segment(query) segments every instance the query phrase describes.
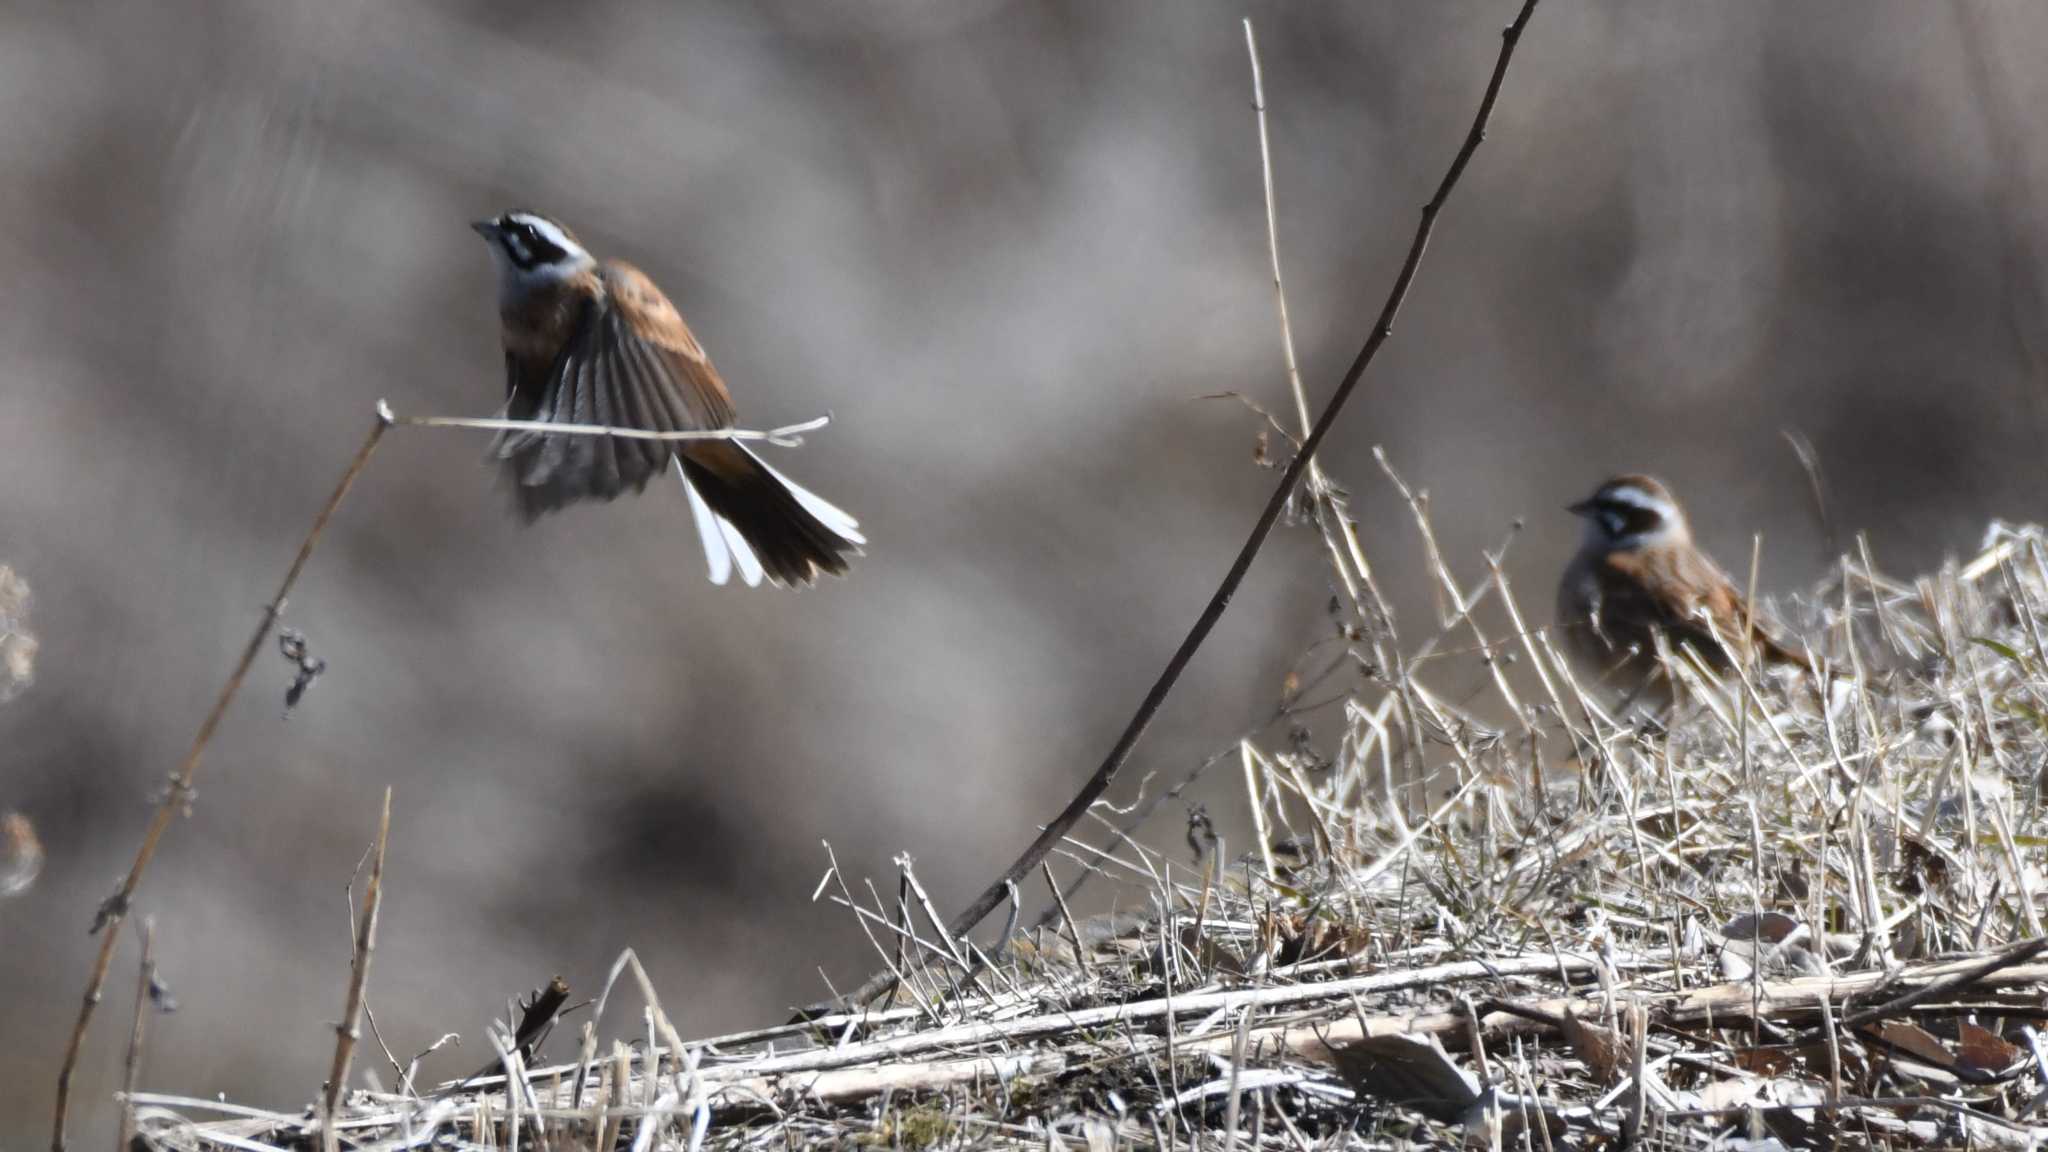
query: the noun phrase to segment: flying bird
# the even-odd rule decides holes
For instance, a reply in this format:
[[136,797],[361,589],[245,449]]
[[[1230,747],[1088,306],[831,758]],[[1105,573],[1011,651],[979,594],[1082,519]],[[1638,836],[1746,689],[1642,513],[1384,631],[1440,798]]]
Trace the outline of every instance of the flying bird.
[[[646,274],[622,260],[597,260],[562,224],[534,212],[514,211],[471,225],[489,244],[498,273],[498,298],[507,373],[506,418],[523,421],[603,426],[661,432],[735,428],[736,410],[725,383],[677,309]],[[686,493],[713,583],[723,585],[736,570],[747,585],[808,586],[824,574],[843,575],[866,542],[854,517],[781,474],[737,439],[666,441],[520,430],[503,436],[494,447],[527,522],[580,501],[609,501],[672,468]]]

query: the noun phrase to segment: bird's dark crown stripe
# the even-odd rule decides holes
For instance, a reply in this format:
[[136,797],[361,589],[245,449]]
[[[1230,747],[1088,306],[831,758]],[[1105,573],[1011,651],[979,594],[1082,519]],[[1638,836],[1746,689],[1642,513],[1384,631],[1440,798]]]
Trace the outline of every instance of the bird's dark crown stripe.
[[553,241],[545,230],[528,221],[542,218],[523,213],[508,213],[499,220],[499,242],[515,265],[525,271],[564,260],[568,255],[568,251]]

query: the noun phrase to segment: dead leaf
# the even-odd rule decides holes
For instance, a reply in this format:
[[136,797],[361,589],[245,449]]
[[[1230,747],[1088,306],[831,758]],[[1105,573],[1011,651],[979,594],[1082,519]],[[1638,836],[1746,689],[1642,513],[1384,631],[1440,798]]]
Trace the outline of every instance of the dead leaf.
[[1963,1072],[1955,1054],[1946,1043],[1923,1028],[1903,1021],[1891,1021],[1861,1030],[1861,1035],[1879,1045],[1891,1054],[1893,1071],[1935,1084],[1956,1084],[1966,1075],[1974,1077],[1982,1074]]
[[1976,1071],[1993,1074],[2005,1073],[2030,1058],[2025,1050],[1986,1028],[1964,1021],[1959,1023],[1959,1061],[1963,1067]]
[[1619,1032],[1599,1024],[1580,1021],[1574,1014],[1567,1012],[1562,1029],[1563,1035],[1574,1054],[1591,1069],[1595,1077],[1603,1083],[1612,1083],[1619,1067],[1630,1058],[1629,1046]]
[[1393,1104],[1413,1109],[1445,1124],[1463,1121],[1482,1097],[1477,1079],[1453,1063],[1434,1036],[1388,1035],[1369,1036],[1334,1048],[1333,1055],[1338,1071],[1353,1088]]

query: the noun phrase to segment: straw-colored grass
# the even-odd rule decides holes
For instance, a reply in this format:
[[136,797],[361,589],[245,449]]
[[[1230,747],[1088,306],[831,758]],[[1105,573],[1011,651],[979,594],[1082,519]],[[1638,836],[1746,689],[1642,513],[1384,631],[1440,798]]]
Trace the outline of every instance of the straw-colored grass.
[[[1061,913],[993,958],[943,930],[904,860],[893,904],[832,871],[819,891],[870,930],[877,960],[902,978],[892,1003],[736,1036],[680,1040],[631,956],[647,1015],[600,1005],[575,1060],[441,1090],[350,1088],[337,1108],[344,1147],[722,1148],[827,1141],[879,1146],[1376,1147],[1470,1139],[1528,1148],[1581,1147],[1633,1138],[1686,1147],[1745,1130],[1793,1144],[2027,1146],[2048,1133],[2037,1104],[2048,1078],[2032,1030],[2048,1012],[2039,913],[2048,848],[2034,821],[2048,735],[2048,541],[2037,528],[1993,527],[1979,556],[1911,583],[1883,578],[1858,561],[1787,609],[1832,685],[1824,703],[1811,675],[1713,677],[1687,663],[1683,701],[1666,717],[1611,716],[1550,658],[1545,638],[1509,628],[1508,587],[1493,564],[1449,605],[1438,634],[1375,663],[1367,653],[1401,644],[1388,627],[1339,621],[1353,679],[1333,696],[1345,718],[1333,745],[1249,738],[1218,761],[1240,771],[1267,843],[1230,861],[1195,820],[1205,863],[1121,837],[1107,854],[1069,844],[1143,913],[1074,922]],[[319,1139],[318,1108],[289,1115],[139,1093],[131,1098],[142,1140],[164,1149],[301,1148]],[[1459,707],[1430,682],[1477,626],[1504,671]],[[506,1021],[496,1045],[521,1066]]]

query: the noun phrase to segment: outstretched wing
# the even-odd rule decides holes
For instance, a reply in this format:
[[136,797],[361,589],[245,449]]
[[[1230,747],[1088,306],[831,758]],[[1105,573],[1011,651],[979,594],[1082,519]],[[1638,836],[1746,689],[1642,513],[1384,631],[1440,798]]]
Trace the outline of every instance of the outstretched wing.
[[608,307],[610,345],[625,354],[624,364],[641,369],[641,387],[663,399],[677,428],[721,428],[733,426],[736,416],[729,392],[704,350],[674,306],[643,272],[623,261],[606,262],[601,275]]
[[[541,422],[596,425],[657,431],[682,431],[730,427],[736,419],[730,396],[703,349],[671,303],[641,271],[621,261],[602,266],[598,291],[585,298],[557,357],[543,368],[508,353],[511,418]],[[581,499],[612,499],[628,488],[637,490],[666,468],[677,444],[624,438],[525,433],[503,442],[498,451],[515,479],[523,512],[530,518]]]

